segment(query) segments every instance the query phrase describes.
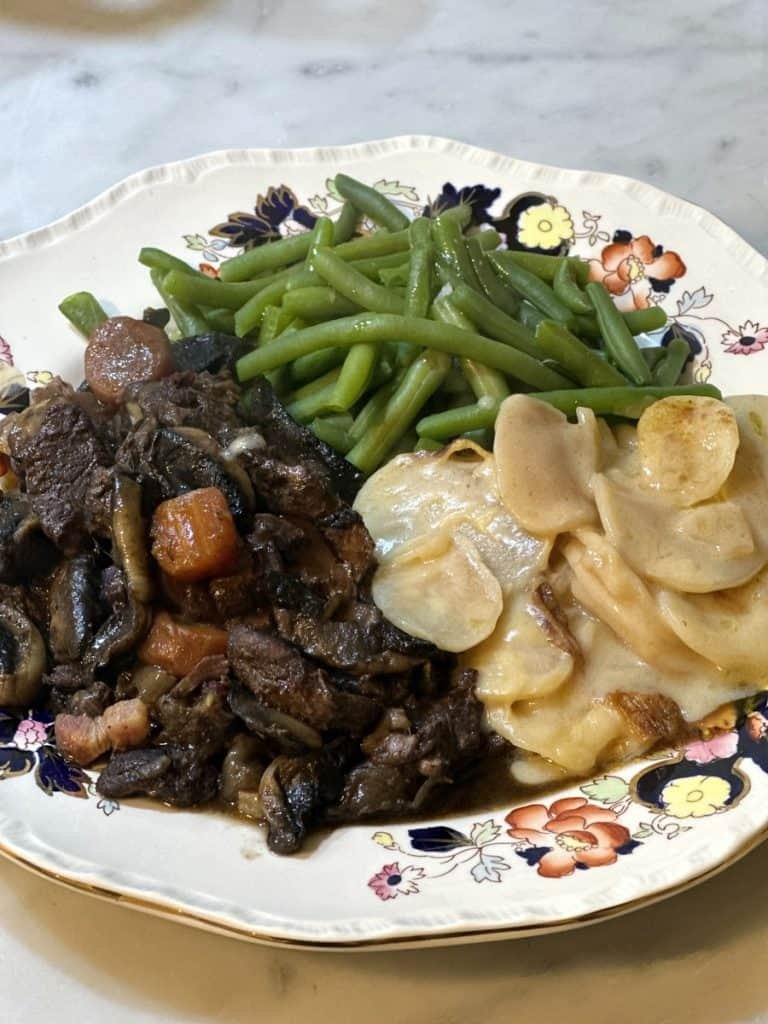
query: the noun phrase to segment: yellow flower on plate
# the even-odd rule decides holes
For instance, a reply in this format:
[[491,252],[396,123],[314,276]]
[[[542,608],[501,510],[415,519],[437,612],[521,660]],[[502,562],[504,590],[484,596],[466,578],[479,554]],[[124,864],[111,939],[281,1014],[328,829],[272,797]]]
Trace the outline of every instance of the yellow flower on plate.
[[731,792],[728,782],[721,778],[703,775],[695,775],[674,780],[668,783],[661,792],[660,799],[667,813],[674,818],[697,818],[713,815],[724,808]]
[[547,202],[528,208],[521,213],[518,220],[518,241],[523,245],[530,248],[557,249],[563,242],[572,240],[575,234],[573,221],[569,212],[565,207]]
[[397,849],[397,844],[392,835],[387,832],[379,831],[374,834],[372,838],[379,845],[387,849]]

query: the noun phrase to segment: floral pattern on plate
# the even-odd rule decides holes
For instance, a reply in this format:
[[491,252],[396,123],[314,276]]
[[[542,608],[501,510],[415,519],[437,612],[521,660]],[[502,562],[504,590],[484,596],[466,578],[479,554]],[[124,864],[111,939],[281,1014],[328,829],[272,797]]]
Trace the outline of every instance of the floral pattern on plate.
[[475,883],[501,883],[512,868],[534,868],[541,877],[560,880],[590,869],[612,866],[651,842],[674,839],[694,828],[696,821],[728,812],[749,792],[749,781],[739,766],[746,759],[768,774],[768,697],[761,695],[745,702],[732,728],[722,729],[675,752],[661,753],[657,761],[629,780],[616,773],[597,777],[579,786],[582,796],[570,796],[547,803],[532,803],[512,809],[500,824],[493,817],[475,824],[468,834],[443,824],[407,829],[407,841],[398,840],[391,832],[378,831],[371,837],[376,844],[401,856],[372,876],[367,883],[375,896],[386,901],[420,892],[422,884],[467,869]]
[[[495,226],[511,249],[540,254],[557,255],[574,254],[589,262],[591,279],[603,282],[622,312],[663,305],[669,321],[663,329],[647,335],[648,344],[666,347],[675,337],[685,341],[691,350],[692,379],[703,384],[712,376],[711,348],[717,346],[729,354],[752,355],[768,347],[768,326],[749,319],[736,326],[710,312],[714,296],[704,285],[683,292],[673,307],[669,305],[670,292],[688,272],[683,255],[643,233],[637,235],[622,224],[609,231],[604,214],[581,210],[580,215],[552,195],[528,191],[509,200],[500,212],[493,212],[502,200],[502,188],[483,184],[458,185],[447,180],[436,193],[423,197],[416,188],[397,179],[380,178],[371,185],[412,216],[432,216],[464,202],[472,209],[471,226]],[[311,228],[318,216],[337,216],[343,202],[331,178],[326,178],[325,189],[302,202],[292,188],[284,184],[270,187],[256,198],[253,213],[237,211],[205,233],[184,234],[186,248],[205,257],[198,267],[210,276],[218,276],[217,265],[242,250]],[[364,219],[360,230],[370,232],[375,226]]]

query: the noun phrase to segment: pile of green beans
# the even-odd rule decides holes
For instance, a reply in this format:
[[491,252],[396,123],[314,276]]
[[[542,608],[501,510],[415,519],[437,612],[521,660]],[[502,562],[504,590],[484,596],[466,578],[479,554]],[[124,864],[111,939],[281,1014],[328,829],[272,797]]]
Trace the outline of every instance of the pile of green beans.
[[[589,265],[582,260],[501,249],[501,236],[490,227],[472,228],[470,207],[462,203],[433,218],[410,219],[381,192],[341,173],[334,185],[344,204],[336,221],[321,216],[311,231],[268,242],[222,263],[218,280],[207,276],[161,250],[146,247],[139,254],[181,336],[219,329],[253,343],[236,367],[242,383],[265,374],[292,415],[367,474],[403,449],[432,450],[462,435],[490,445],[497,410],[506,396],[516,391],[532,392],[572,416],[579,404],[600,413],[634,418],[651,402],[677,389],[690,354],[686,342],[676,338],[665,348],[639,347],[636,336],[664,328],[666,317],[659,307],[620,314],[602,283],[590,281]],[[78,293],[62,302],[61,310],[86,336],[105,314],[89,293]],[[687,387],[680,393],[713,394],[711,387]]]

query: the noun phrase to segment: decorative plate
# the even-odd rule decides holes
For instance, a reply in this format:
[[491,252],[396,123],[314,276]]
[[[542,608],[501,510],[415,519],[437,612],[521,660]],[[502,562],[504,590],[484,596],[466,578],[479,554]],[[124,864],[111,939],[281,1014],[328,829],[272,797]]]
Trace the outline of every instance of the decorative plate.
[[[408,824],[348,827],[316,838],[298,857],[280,858],[267,851],[259,828],[216,813],[170,811],[142,801],[119,806],[96,796],[90,775],[67,765],[54,748],[51,719],[38,712],[0,712],[0,848],[8,857],[67,885],[179,920],[256,940],[302,946],[354,948],[499,938],[571,927],[624,912],[681,890],[719,871],[765,838],[768,831],[768,700],[761,697],[712,742],[700,742],[508,807]],[[55,308],[65,294],[87,287],[110,310],[136,314],[157,299],[136,256],[141,245],[159,245],[215,274],[226,258],[270,238],[308,229],[316,216],[338,209],[331,178],[341,168],[372,184],[411,213],[469,201],[477,223],[493,223],[517,249],[585,256],[623,309],[660,304],[693,351],[695,379],[712,380],[730,394],[768,389],[768,262],[711,214],[656,189],[626,178],[533,165],[442,139],[414,136],[337,149],[222,152],[137,173],[73,214],[47,227],[0,244],[0,411],[23,404],[26,388],[42,384],[55,372],[75,381],[81,376],[82,345]]]

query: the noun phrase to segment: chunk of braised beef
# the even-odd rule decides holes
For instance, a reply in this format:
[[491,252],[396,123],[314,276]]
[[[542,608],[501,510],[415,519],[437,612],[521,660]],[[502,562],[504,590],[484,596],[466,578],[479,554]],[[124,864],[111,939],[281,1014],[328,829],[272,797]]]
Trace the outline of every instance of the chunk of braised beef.
[[267,840],[269,848],[279,854],[291,854],[299,849],[310,827],[322,818],[328,805],[337,802],[344,786],[344,772],[358,755],[356,743],[342,736],[317,751],[294,757],[281,756],[273,760],[262,776],[259,792],[268,829]]
[[76,691],[89,686],[93,679],[93,669],[81,663],[55,665],[50,672],[43,676],[43,685],[68,695]]
[[180,373],[187,372],[200,373],[204,371],[215,374],[226,368],[231,370],[236,362],[250,347],[248,343],[242,339],[219,332],[211,332],[183,338],[173,344],[173,357],[176,369]]
[[12,455],[14,464],[23,480],[32,507],[46,535],[67,554],[75,554],[87,539],[89,531],[100,527],[105,512],[101,507],[103,478],[111,458],[89,417],[74,403],[54,402],[44,407],[36,430],[29,436],[23,431]]
[[279,515],[295,515],[300,516],[325,515],[337,507],[338,502],[323,474],[314,463],[290,463],[269,454],[254,451],[242,454],[238,460],[245,466],[257,496],[268,510]]
[[425,780],[415,764],[396,765],[376,764],[368,761],[353,768],[345,778],[343,789],[338,802],[327,810],[326,818],[333,822],[350,822],[370,818],[389,816],[407,816],[414,813],[414,801]]
[[39,521],[32,511],[30,503],[24,495],[0,493],[0,583],[12,583],[33,578],[47,572],[60,555],[51,541],[41,531]]
[[171,745],[148,749],[132,750],[114,754],[96,782],[96,789],[102,795],[118,799],[134,795],[146,795],[177,807],[190,807],[211,801],[217,794],[219,767],[218,761],[202,757],[196,750]]
[[247,565],[239,571],[231,575],[211,579],[208,584],[208,592],[219,618],[223,621],[245,615],[264,600],[264,576],[251,565]]
[[212,454],[194,438],[167,427],[152,429],[151,423],[141,425],[128,436],[118,451],[116,457],[118,467],[124,472],[135,477],[140,484],[151,509],[162,500],[166,500],[197,489],[215,487],[224,494],[236,524],[241,528],[247,527],[250,514],[250,496],[245,493],[236,479],[227,469],[221,456]]
[[208,758],[224,749],[232,732],[233,717],[226,699],[226,690],[206,689],[192,697],[178,696],[174,690],[160,697],[154,705],[152,715],[153,720],[160,730],[156,741],[161,744],[169,744],[188,747],[204,758]]
[[124,393],[124,403],[134,403],[143,413],[162,427],[195,427],[205,431],[216,437],[222,428],[239,425],[236,409],[240,391],[230,374],[224,373],[220,374],[185,372],[178,372],[155,382],[137,383],[129,386]]
[[413,667],[436,654],[436,649],[429,643],[407,635],[385,619],[376,606],[358,601],[353,610],[353,617],[345,621],[324,621],[305,611],[294,611],[283,607],[275,610],[275,619],[280,635],[311,657],[330,666],[352,674],[381,674],[398,673]]
[[228,654],[232,670],[240,681],[264,704],[310,725],[320,731],[340,729],[357,737],[369,729],[380,715],[380,707],[369,698],[340,691],[322,669],[305,659],[297,650],[274,635],[243,625],[236,625],[229,633]]
[[269,571],[265,574],[264,585],[266,594],[269,601],[277,608],[290,610],[298,612],[302,611],[309,615],[317,618],[323,615],[325,610],[325,602],[308,587],[294,576],[280,572]]
[[279,754],[299,754],[322,746],[322,737],[317,730],[293,717],[263,704],[253,693],[241,684],[235,683],[230,690],[228,699],[231,710],[247,727],[250,733],[260,741],[262,753],[273,757]]
[[375,565],[374,550],[374,542],[361,517],[354,509],[345,506],[317,521],[317,527],[337,557],[349,567],[354,582],[359,583]]
[[[264,437],[269,448],[278,453],[281,459],[292,464],[301,464],[309,471],[313,471],[325,484],[326,489],[332,498],[337,496],[346,503],[351,504],[364,479],[362,474],[348,461],[329,446],[319,440],[311,430],[298,424],[290,415],[277,397],[268,381],[262,377],[255,380],[242,397],[238,407],[241,416],[247,423],[257,426]],[[321,513],[316,506],[308,510],[312,519]],[[340,503],[336,500],[330,503],[335,507]]]

